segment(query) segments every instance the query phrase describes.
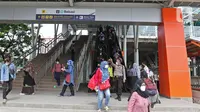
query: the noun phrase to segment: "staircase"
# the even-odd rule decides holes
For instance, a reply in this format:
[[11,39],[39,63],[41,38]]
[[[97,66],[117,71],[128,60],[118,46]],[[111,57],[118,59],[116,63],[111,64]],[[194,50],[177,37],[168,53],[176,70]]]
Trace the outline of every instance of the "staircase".
[[[49,68],[49,71],[48,69],[47,73],[44,78],[42,78],[41,82],[40,80],[40,84],[37,89],[38,90],[48,90],[52,91],[53,90],[60,91],[62,87],[62,86],[54,88],[54,85],[56,85],[56,81],[53,78],[53,74],[51,73],[51,69],[53,68]],[[76,62],[78,58],[81,55],[79,55],[81,50],[86,42],[88,41],[88,36],[80,36],[80,37],[76,42],[74,46],[75,48],[75,62]],[[60,59],[60,63],[64,65],[66,65],[67,60],[71,59],[71,53],[69,52],[66,53],[61,55],[59,59]],[[64,79],[64,76],[62,74],[61,79],[61,85]]]
[[[48,43],[44,45],[43,43],[42,46],[46,48],[45,49],[46,52],[43,52],[43,55],[42,53],[37,55],[35,58],[30,61],[34,66],[34,69],[36,73],[34,76],[37,86],[38,85],[41,79],[46,75],[46,71],[52,66],[52,64],[56,59],[58,57],[64,52],[66,52],[69,48],[71,45],[74,36],[66,34],[64,35],[59,35],[57,39],[59,39],[62,41],[56,42],[58,43],[54,46],[51,45],[54,44],[55,40],[56,39],[53,39]],[[13,83],[14,83],[12,87],[17,89],[22,88],[23,84],[23,77],[24,73],[22,70],[17,73],[17,77]],[[25,57],[29,55],[38,49],[37,46],[35,49],[31,49],[26,53],[23,56]],[[65,47],[64,44],[64,43],[68,43]],[[64,47],[67,50],[65,51],[63,51]],[[68,31],[67,33],[69,33]],[[40,45],[39,47],[41,47]]]

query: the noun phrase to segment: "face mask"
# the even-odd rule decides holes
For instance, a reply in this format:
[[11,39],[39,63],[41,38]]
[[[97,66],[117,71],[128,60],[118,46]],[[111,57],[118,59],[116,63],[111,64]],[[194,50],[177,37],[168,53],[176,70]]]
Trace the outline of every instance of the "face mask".
[[106,65],[105,64],[105,68],[108,68],[110,66]]
[[59,64],[59,62],[55,62],[58,64]]
[[118,65],[118,62],[116,62],[116,65]]
[[145,91],[146,90],[146,86],[141,86],[140,89],[141,91]]
[[4,63],[7,65],[9,65],[9,63]]

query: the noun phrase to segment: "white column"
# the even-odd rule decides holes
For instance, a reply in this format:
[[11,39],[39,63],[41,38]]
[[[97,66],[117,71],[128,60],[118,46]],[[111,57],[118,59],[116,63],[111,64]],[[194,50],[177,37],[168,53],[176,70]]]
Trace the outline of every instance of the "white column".
[[54,24],[54,45],[56,45],[57,39],[57,35],[56,28],[56,24]]
[[193,68],[193,76],[197,76],[196,63],[196,57],[194,57],[192,58]]
[[[34,24],[32,22],[31,26],[32,40],[31,44],[33,49],[37,48],[36,47],[36,40],[37,38],[35,34]],[[35,58],[36,54],[36,51],[34,51],[31,55],[31,59],[30,60],[34,58]]]
[[54,39],[54,45],[58,44],[57,43],[57,38],[58,32],[59,24],[54,24],[54,37],[55,41]]
[[122,49],[121,40],[122,32],[122,28],[120,24],[118,27],[118,37],[119,45],[120,49]]
[[127,31],[127,27],[128,26],[124,25],[124,37],[123,46],[124,58],[125,66],[127,66],[127,37],[126,39]]
[[134,39],[134,63],[138,64],[139,66],[139,48],[138,50],[139,39],[138,35],[139,31],[138,28],[139,30],[138,26],[139,27],[138,25],[133,25],[133,29]]

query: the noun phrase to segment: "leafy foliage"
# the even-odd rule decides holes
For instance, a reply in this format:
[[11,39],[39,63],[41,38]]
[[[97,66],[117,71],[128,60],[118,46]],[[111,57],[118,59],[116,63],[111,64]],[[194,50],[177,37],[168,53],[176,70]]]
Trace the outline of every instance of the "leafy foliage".
[[[11,53],[15,58],[20,60],[20,58],[22,58],[18,56],[22,55],[31,45],[31,30],[28,26],[27,24],[0,24],[0,54],[3,59],[4,59],[4,54],[7,52]],[[22,61],[18,61],[20,62]]]

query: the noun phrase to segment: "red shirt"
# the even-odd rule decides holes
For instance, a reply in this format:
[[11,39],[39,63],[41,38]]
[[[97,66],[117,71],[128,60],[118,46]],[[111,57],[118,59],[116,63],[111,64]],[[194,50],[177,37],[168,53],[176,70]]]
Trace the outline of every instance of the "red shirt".
[[61,69],[63,66],[62,64],[55,64],[52,70],[53,74],[55,72],[62,72]]

